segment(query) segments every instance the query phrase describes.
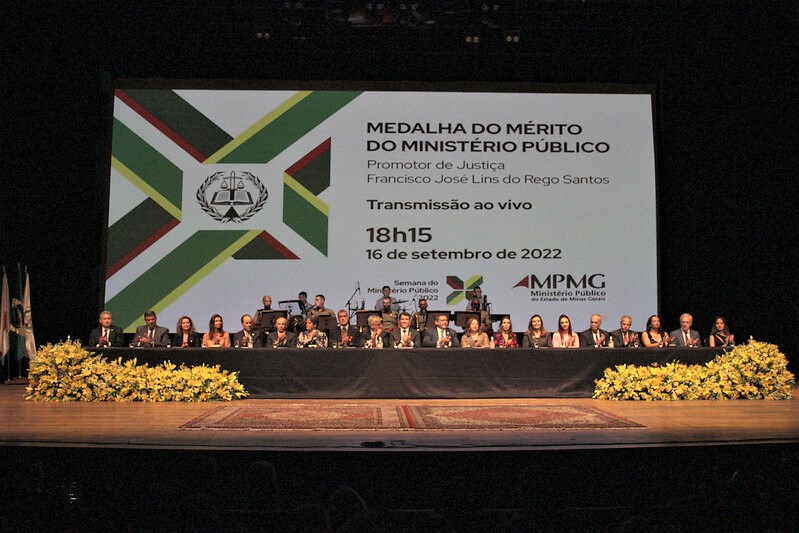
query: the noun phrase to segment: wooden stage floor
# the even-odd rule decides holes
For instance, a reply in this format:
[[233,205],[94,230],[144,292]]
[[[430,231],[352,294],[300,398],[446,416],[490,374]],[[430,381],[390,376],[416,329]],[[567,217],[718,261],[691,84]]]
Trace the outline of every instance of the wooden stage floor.
[[[548,404],[588,406],[642,424],[643,428],[574,430],[318,430],[180,430],[180,426],[222,405],[218,403],[44,403],[24,401],[22,385],[0,386],[0,446],[27,446],[217,450],[325,450],[447,450],[540,450],[748,444],[793,444],[799,442],[799,390],[794,390],[794,400],[779,401],[616,402],[586,399],[402,400],[409,405],[479,403],[483,405],[520,404]],[[400,400],[293,400],[247,399],[235,404],[281,405],[293,403],[366,404],[394,405]]]

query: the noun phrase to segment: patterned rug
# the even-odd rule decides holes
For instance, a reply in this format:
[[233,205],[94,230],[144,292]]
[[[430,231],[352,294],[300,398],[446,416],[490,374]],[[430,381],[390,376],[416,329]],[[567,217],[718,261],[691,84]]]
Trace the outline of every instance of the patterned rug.
[[403,406],[404,419],[410,429],[482,430],[593,429],[608,429],[639,428],[644,426],[595,408],[579,406],[535,404],[537,405],[504,405],[492,406],[470,405],[435,405]]
[[355,405],[339,404],[322,406],[317,404],[251,405],[243,406],[229,405],[217,408],[181,426],[180,429],[263,430],[364,430],[397,429],[402,427],[399,417],[400,413],[397,409],[378,405]]
[[640,428],[645,426],[592,407],[560,405],[501,405],[487,406],[471,404],[463,405],[427,405],[287,404],[277,405],[265,403],[263,405],[251,404],[243,406],[227,405],[216,408],[181,426],[180,429],[241,430],[332,430],[337,431],[360,430],[489,430],[493,431],[554,429],[562,430],[609,429]]

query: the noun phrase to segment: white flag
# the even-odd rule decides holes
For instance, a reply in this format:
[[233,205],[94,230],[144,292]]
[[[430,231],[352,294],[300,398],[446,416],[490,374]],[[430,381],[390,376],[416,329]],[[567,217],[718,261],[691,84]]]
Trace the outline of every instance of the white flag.
[[34,361],[36,357],[36,345],[34,335],[31,310],[30,297],[30,288],[29,275],[26,269],[26,276],[23,301],[25,334],[25,348],[30,361]]
[[9,337],[10,325],[10,299],[8,282],[5,270],[3,268],[2,285],[2,300],[0,310],[0,362],[4,361],[6,356],[10,349],[10,341]]

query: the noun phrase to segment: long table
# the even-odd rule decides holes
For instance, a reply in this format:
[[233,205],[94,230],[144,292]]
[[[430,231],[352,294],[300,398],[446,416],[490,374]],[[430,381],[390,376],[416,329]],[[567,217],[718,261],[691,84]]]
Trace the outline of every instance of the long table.
[[375,350],[353,348],[345,349],[241,349],[197,348],[93,348],[95,352],[111,359],[137,359],[139,363],[158,364],[165,361],[190,365],[219,365],[226,370],[238,372],[240,381],[253,397],[270,398],[443,398],[590,397],[594,390],[594,380],[601,377],[605,368],[623,364],[649,365],[655,362],[662,364],[676,360],[689,364],[702,364],[713,359],[722,350],[711,348],[671,348],[658,349],[615,349],[611,348],[482,350],[478,349],[397,349]]

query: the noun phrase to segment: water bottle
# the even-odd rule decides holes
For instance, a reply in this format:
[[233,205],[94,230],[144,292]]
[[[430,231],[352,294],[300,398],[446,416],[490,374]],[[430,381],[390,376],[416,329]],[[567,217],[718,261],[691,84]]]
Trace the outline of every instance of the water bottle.
[[612,336],[609,339],[608,343],[608,347],[610,348],[614,348],[615,346],[614,340]]

